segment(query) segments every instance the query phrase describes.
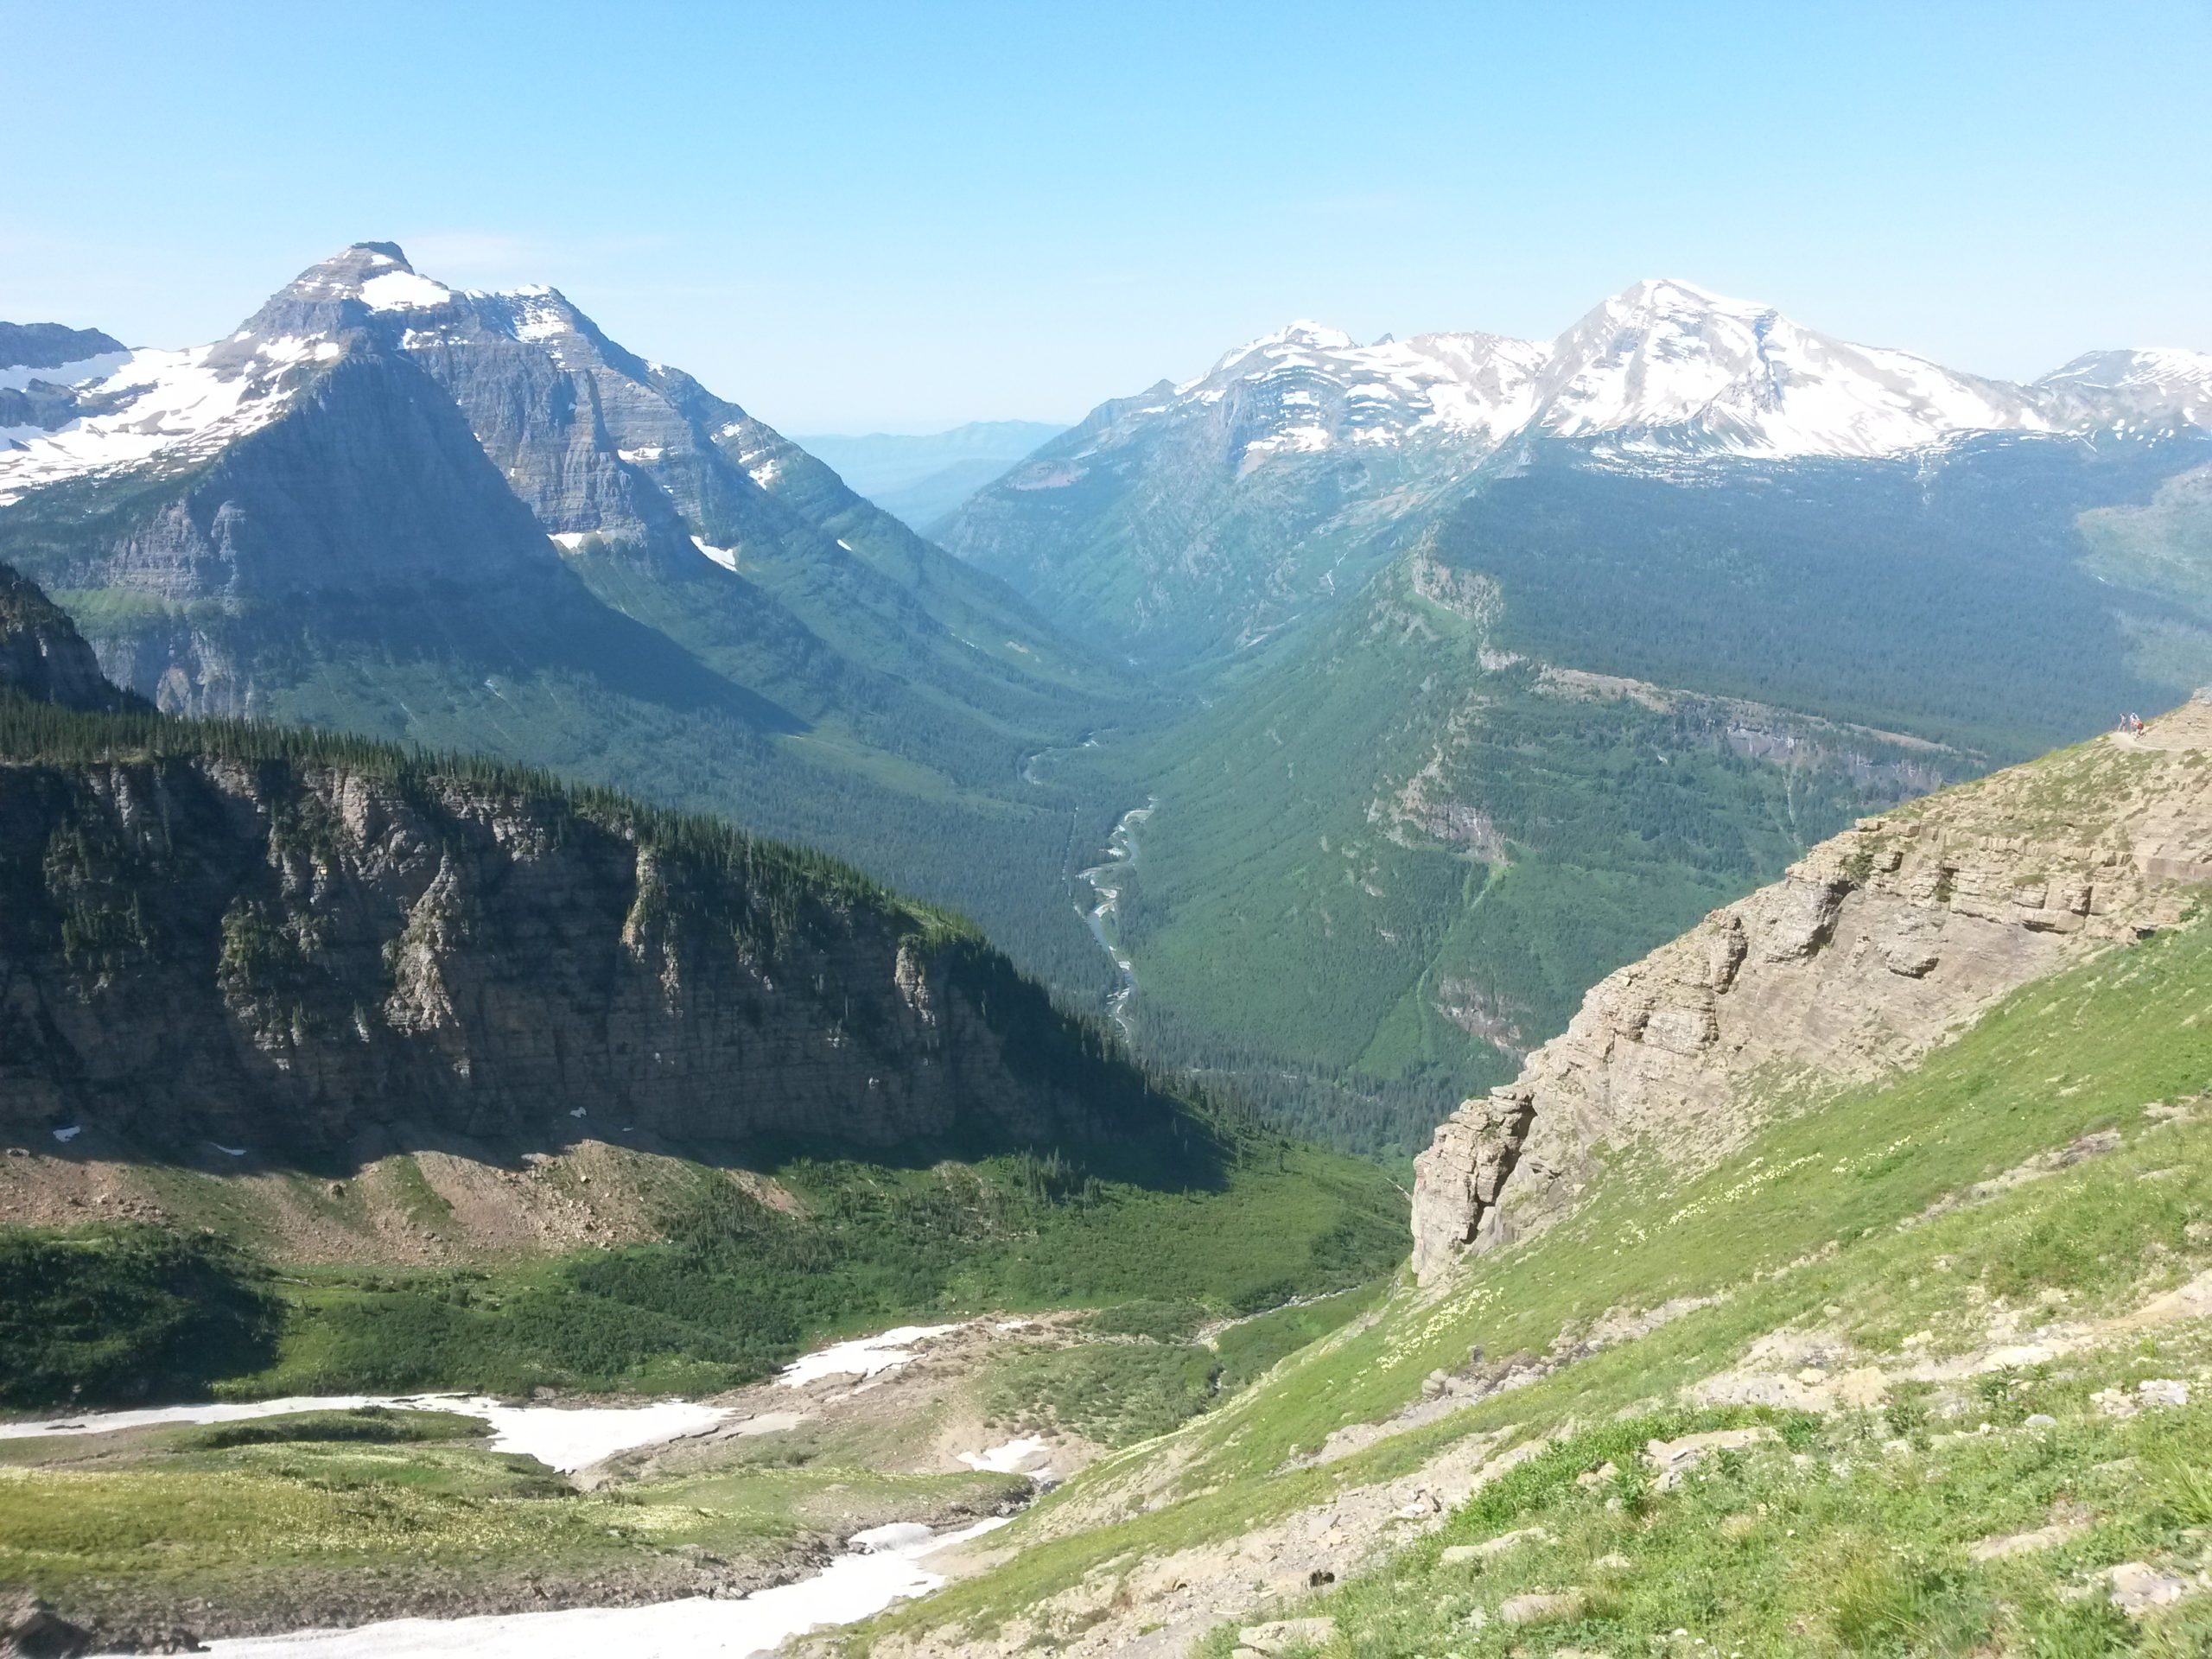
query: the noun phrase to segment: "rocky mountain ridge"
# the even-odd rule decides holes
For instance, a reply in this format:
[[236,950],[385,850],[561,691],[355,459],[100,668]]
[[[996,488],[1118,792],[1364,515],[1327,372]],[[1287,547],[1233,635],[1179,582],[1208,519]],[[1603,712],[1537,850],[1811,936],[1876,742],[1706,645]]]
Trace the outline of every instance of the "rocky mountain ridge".
[[63,611],[11,568],[0,563],[0,694],[15,693],[35,702],[86,710],[120,709],[137,702],[104,678],[92,652]]
[[0,552],[74,615],[111,677],[171,712],[315,725],[542,766],[839,853],[889,882],[979,917],[1033,968],[1071,985],[1103,976],[1095,946],[1060,899],[1067,804],[1019,780],[1021,755],[1080,738],[1124,683],[994,579],[948,556],[844,486],[830,469],[685,374],[628,352],[550,288],[473,294],[417,273],[392,244],[359,243],[302,271],[221,340],[181,352],[141,353],[102,383],[70,389],[75,412],[57,429],[0,454]]
[[1817,847],[1780,881],[1715,912],[1694,931],[1593,987],[1565,1033],[1535,1051],[1516,1081],[1461,1105],[1416,1161],[1414,1265],[1425,1281],[1442,1274],[1465,1254],[1495,1249],[1545,1229],[1575,1207],[1612,1154],[1633,1147],[1675,1175],[1711,1166],[1773,1114],[1910,1062],[2016,988],[2096,952],[2171,925],[2197,903],[2212,866],[2212,695],[2203,694],[2136,734],[2119,733],[1874,817]]
[[[893,897],[833,861],[532,775],[316,734],[169,721],[85,678],[90,654],[60,613],[10,572],[0,575],[0,1126],[95,1158],[199,1147],[316,1160],[423,1137],[537,1145],[635,1135],[692,1147],[782,1135],[877,1147],[908,1142],[1051,1142],[1161,1133],[1178,1109],[1108,1057],[962,923]],[[52,665],[42,680],[12,675],[22,660]]]
[[1795,465],[1850,462],[1878,468],[1943,464],[1956,448],[1993,442],[2150,446],[2204,442],[2212,433],[2212,353],[2171,349],[2091,353],[2027,386],[1957,372],[1905,352],[1854,345],[1800,325],[1768,305],[1728,298],[1677,280],[1643,281],[1603,302],[1550,342],[1452,332],[1363,344],[1323,324],[1302,321],[1229,351],[1202,375],[1109,402],[970,499],[941,527],[945,544],[1043,603],[1062,623],[1172,667],[1244,650],[1361,583],[1433,518],[1497,476],[1564,462],[1715,485],[1788,490]]

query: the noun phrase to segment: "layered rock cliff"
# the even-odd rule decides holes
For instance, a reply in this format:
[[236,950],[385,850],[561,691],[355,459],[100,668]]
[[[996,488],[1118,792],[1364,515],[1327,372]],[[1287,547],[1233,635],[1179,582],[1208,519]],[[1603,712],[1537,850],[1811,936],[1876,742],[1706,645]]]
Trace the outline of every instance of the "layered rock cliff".
[[874,1147],[905,1142],[1067,1146],[1172,1133],[1183,1113],[1052,1006],[963,922],[899,899],[829,859],[489,763],[435,760],[353,739],[164,718],[99,678],[85,641],[37,589],[0,566],[0,1135],[99,1158],[206,1145],[313,1159],[461,1135],[539,1145],[638,1134],[681,1146],[783,1135]]
[[13,691],[35,701],[81,709],[118,709],[136,702],[103,677],[92,652],[67,616],[41,591],[6,564],[0,564],[0,693]]
[[2212,703],[2202,694],[2136,735],[2116,734],[1875,817],[1816,848],[1777,883],[1713,912],[1695,930],[1597,984],[1565,1033],[1535,1051],[1516,1082],[1461,1104],[1416,1161],[1414,1217],[1415,1270],[1431,1279],[1467,1252],[1493,1249],[1545,1227],[1573,1207],[1611,1153],[1630,1149],[1678,1171],[1700,1168],[1741,1143],[1761,1120],[1912,1060],[2022,984],[2179,918],[2212,878]]
[[963,927],[900,904],[839,868],[708,824],[475,772],[321,746],[291,756],[251,741],[228,753],[0,760],[0,1121],[12,1137],[78,1129],[78,1150],[187,1141],[311,1153],[344,1147],[371,1128],[528,1140],[641,1132],[683,1144],[785,1134],[876,1147],[918,1139],[1056,1141],[1141,1132],[1168,1109],[1117,1068],[1063,1065],[1081,1042],[1030,986]]

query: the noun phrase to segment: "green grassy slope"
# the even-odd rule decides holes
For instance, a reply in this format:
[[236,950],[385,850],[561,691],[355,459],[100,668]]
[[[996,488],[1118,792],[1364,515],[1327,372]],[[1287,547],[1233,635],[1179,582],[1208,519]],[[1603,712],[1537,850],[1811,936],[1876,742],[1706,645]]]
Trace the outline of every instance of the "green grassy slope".
[[[1719,1167],[1681,1183],[1647,1159],[1621,1158],[1575,1217],[1523,1247],[1477,1261],[1439,1296],[1402,1289],[1370,1327],[1315,1346],[1217,1418],[1096,1470],[1055,1503],[1112,1507],[1115,1490],[1165,1491],[1149,1510],[1042,1542],[887,1624],[991,1629],[1091,1574],[1250,1529],[1344,1490],[1406,1472],[1477,1433],[1554,1444],[1374,1576],[1329,1591],[1310,1609],[1340,1621],[1332,1655],[1675,1650],[1694,1637],[1704,1650],[1760,1654],[2202,1652],[2212,1604],[2202,1597],[2138,1623],[2120,1616],[2094,1586],[2104,1567],[2139,1560],[2190,1580],[2203,1552],[2203,1459],[2212,1449],[2212,1342],[2200,1319],[2129,1322],[2130,1310],[2212,1268],[2212,925],[2200,920],[2024,989],[1904,1076],[1848,1091],[1774,1124]],[[1476,1344],[1489,1355],[1567,1355],[1550,1375],[1319,1467],[1293,1462],[1344,1425],[1382,1421],[1417,1399],[1431,1370],[1463,1373]],[[1819,1376],[1878,1367],[1878,1391],[1815,1409],[1700,1404],[1699,1382],[1745,1364],[1759,1338],[1786,1329],[1815,1338]],[[1678,1491],[1657,1491],[1635,1454],[1648,1437],[1764,1422],[1779,1439],[1713,1462]],[[1713,1299],[1646,1335],[1576,1357],[1605,1311],[1656,1308],[1681,1298]],[[1440,1549],[1536,1523],[1559,1541],[1473,1567],[1442,1564]],[[1572,1586],[1589,1592],[1580,1614],[1526,1628],[1497,1622],[1503,1597]],[[2158,1377],[2190,1382],[2192,1404],[2114,1416],[2091,1395]],[[2068,1529],[2053,1548],[1977,1561],[1969,1543],[2053,1523]],[[1611,1461],[1623,1474],[1586,1486],[1575,1478]],[[2040,1333],[2053,1347],[2006,1355]]]
[[[1490,575],[1503,590],[1498,645],[1580,667],[1786,706],[1980,749],[1998,760],[2022,758],[2108,726],[2118,709],[2162,706],[2212,676],[2212,614],[2204,589],[2157,578],[2152,560],[2096,556],[2096,525],[2129,524],[2143,542],[2165,526],[2141,507],[2177,498],[2179,474],[2206,454],[2202,438],[2100,451],[2057,441],[1989,439],[1962,445],[1929,469],[1827,461],[1750,470],[1745,477],[1678,480],[1585,469],[1548,460],[1478,492],[1445,521],[1438,549],[1446,563]],[[2146,628],[2190,645],[2187,661],[2145,659],[2138,644]]]
[[1440,1115],[1470,1092],[1510,1077],[1521,1052],[1562,1027],[1587,985],[1778,872],[1807,846],[1912,786],[1892,777],[1854,777],[1850,753],[1932,781],[1964,761],[1796,722],[1810,740],[1784,765],[1747,758],[1729,747],[1726,710],[1656,711],[1631,700],[1580,701],[1546,693],[1535,664],[1486,659],[1488,626],[1416,591],[1409,566],[1381,576],[1360,605],[1217,704],[1181,724],[1090,761],[1159,801],[1139,830],[1139,858],[1122,903],[1121,939],[1137,963],[1139,1038],[1155,1054],[1229,1071],[1262,1098],[1283,1066],[1321,1074],[1335,1085],[1275,1100],[1284,1122],[1363,1150],[1415,1149]]

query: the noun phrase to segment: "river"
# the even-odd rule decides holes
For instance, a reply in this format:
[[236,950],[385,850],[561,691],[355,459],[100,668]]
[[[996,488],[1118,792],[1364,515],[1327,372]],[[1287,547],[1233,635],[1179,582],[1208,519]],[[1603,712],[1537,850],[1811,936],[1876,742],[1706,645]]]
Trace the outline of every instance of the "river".
[[1158,806],[1157,797],[1152,797],[1144,806],[1130,809],[1118,822],[1108,842],[1109,861],[1079,872],[1079,878],[1091,887],[1094,901],[1089,907],[1077,904],[1095,938],[1114,963],[1123,983],[1109,999],[1108,1010],[1126,1039],[1134,1039],[1134,1028],[1127,1009],[1138,985],[1132,957],[1120,945],[1118,936],[1119,906],[1128,873],[1135,868],[1139,855],[1136,831]]

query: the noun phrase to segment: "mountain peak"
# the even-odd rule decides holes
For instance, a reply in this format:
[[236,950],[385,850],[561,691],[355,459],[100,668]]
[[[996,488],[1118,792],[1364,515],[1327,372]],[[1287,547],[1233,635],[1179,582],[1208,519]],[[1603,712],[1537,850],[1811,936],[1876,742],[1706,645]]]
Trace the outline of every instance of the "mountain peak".
[[1760,312],[1770,308],[1723,295],[1686,279],[1662,276],[1640,279],[1605,302],[1605,306],[1627,309],[1675,308],[1707,309],[1735,312]]
[[446,305],[454,297],[454,291],[415,270],[397,243],[360,241],[307,269],[276,296],[285,302],[325,304],[354,299],[375,310],[422,308]]

